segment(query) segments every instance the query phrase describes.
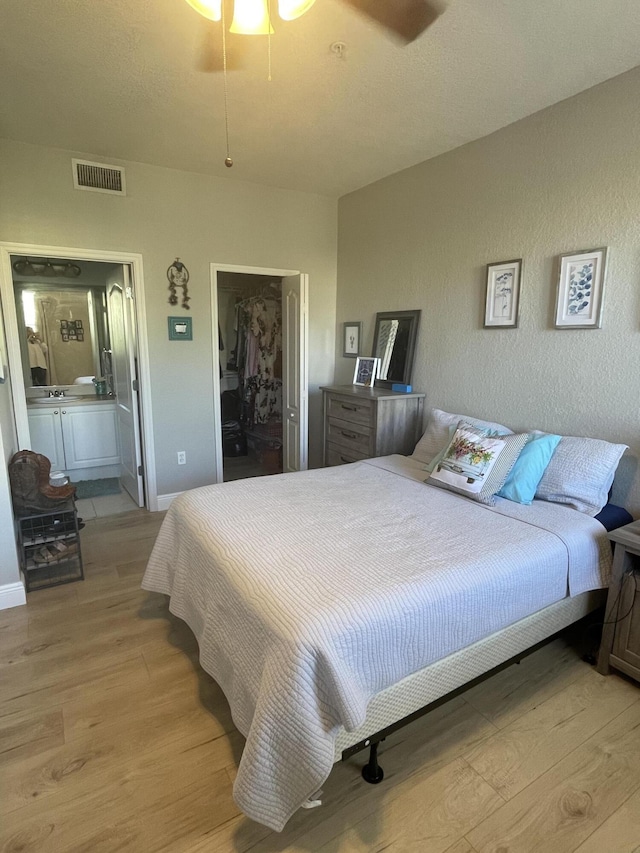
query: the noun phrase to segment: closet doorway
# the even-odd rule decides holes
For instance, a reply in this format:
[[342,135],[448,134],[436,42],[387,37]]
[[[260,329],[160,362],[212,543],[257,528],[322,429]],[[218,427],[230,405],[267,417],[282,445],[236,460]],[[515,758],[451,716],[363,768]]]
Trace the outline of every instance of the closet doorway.
[[307,276],[297,272],[259,268],[212,265],[212,313],[214,336],[214,406],[216,429],[216,481],[220,482],[305,469],[307,460]]

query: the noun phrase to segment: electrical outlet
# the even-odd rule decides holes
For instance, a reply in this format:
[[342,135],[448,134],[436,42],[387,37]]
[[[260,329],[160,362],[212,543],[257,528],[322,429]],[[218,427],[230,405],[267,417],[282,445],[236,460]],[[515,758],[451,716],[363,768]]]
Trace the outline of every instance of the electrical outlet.
[[178,451],[177,453],[178,465],[185,465],[186,463],[186,452],[184,451]]

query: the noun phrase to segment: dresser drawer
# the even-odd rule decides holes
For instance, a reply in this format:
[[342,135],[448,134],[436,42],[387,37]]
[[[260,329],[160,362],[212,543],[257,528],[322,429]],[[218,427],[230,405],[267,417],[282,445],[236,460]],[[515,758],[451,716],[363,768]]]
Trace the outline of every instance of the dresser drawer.
[[328,443],[326,453],[326,465],[333,466],[355,462],[369,457],[365,454],[350,450],[346,450],[337,445],[329,444]]
[[368,400],[362,400],[330,394],[329,393],[327,403],[327,415],[331,418],[337,418],[341,420],[356,424],[370,425],[372,416],[373,406],[372,401]]
[[371,431],[370,427],[364,425],[351,423],[340,419],[329,417],[326,432],[326,440],[328,444],[336,445],[340,448],[369,456],[371,455]]

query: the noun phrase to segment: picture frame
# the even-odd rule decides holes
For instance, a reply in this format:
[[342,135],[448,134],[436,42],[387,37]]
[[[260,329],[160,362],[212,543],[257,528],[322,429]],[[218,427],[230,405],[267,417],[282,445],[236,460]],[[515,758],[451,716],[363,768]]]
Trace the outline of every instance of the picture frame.
[[168,322],[169,340],[174,341],[183,340],[192,341],[193,337],[192,324],[192,317],[174,317],[168,317]]
[[83,331],[83,322],[80,320],[76,320],[75,323],[75,327],[77,331]]
[[353,383],[355,385],[373,388],[377,373],[379,359],[374,357],[363,357],[357,356],[356,361]]
[[486,270],[486,292],[484,328],[517,328],[519,320],[519,305],[523,263],[521,258],[496,263],[488,264]]
[[68,342],[69,340],[69,335],[65,332],[64,331],[61,335],[61,340],[64,342]]
[[557,286],[555,316],[555,329],[598,329],[602,327],[603,299],[608,253],[607,246],[596,249],[580,251],[559,255],[557,259]]
[[357,358],[360,351],[360,343],[362,335],[362,321],[356,321],[354,322],[343,322],[343,357],[352,358]]
[[78,331],[76,334],[76,338],[78,342],[84,342],[84,335],[82,331]]

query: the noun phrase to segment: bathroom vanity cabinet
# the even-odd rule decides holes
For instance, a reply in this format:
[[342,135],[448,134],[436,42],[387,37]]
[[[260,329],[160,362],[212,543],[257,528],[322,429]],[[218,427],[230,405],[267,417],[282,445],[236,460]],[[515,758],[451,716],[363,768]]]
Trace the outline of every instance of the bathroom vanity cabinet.
[[[120,458],[116,414],[116,403],[112,400],[85,402],[65,402],[63,397],[46,404],[31,404],[28,409],[28,416],[32,450],[41,453],[50,459],[52,470],[64,471],[70,474],[72,480],[94,477],[93,469],[105,466],[119,466]],[[99,476],[109,476],[101,472]]]

